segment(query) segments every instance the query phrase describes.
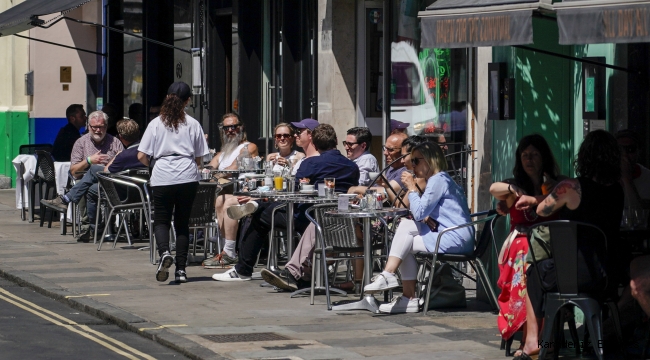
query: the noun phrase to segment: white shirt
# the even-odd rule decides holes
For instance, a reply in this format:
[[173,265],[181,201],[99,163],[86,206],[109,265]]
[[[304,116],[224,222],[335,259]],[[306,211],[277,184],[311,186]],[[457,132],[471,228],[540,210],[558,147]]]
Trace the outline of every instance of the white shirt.
[[250,142],[245,142],[243,143],[242,143],[236,148],[227,156],[222,152],[219,156],[219,161],[218,170],[224,170],[230,166],[231,166],[233,162],[237,159],[240,154],[241,150],[246,146],[247,147],[249,143]]
[[159,186],[179,184],[198,181],[199,176],[195,158],[205,156],[209,151],[208,146],[203,134],[203,129],[198,121],[186,114],[184,123],[179,125],[177,130],[166,127],[158,116],[150,122],[141,140],[138,150],[154,158],[156,162],[150,180],[151,186]]
[[369,181],[369,172],[380,172],[376,158],[373,155],[366,151],[362,155],[357,158],[353,160],[358,167],[360,171],[359,184],[363,186],[367,185]]

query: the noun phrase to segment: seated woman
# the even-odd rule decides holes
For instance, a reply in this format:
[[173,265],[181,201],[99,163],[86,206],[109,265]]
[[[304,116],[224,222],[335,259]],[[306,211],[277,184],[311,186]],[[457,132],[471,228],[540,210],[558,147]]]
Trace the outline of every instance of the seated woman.
[[[439,232],[447,228],[461,225],[470,221],[468,205],[462,189],[446,174],[447,164],[444,154],[438,145],[427,142],[414,147],[411,153],[411,162],[413,163],[415,176],[405,171],[402,175],[402,181],[408,189],[409,207],[414,220],[402,220],[397,229],[391,247],[388,260],[384,271],[374,278],[373,282],[364,287],[364,292],[371,293],[393,289],[399,286],[395,273],[399,267],[402,278],[403,294],[390,303],[381,305],[379,311],[385,313],[419,312],[419,299],[415,297],[416,278],[418,265],[413,254],[422,251],[435,252]],[[438,253],[468,254],[474,250],[474,228],[470,226],[446,233],[441,237]],[[424,192],[421,196],[416,186],[417,178],[426,179],[427,183]]]
[[[238,197],[230,195],[225,195],[217,197],[216,204],[217,218],[219,221],[219,226],[225,241],[224,248],[222,252],[213,258],[204,260],[203,265],[204,268],[211,269],[235,264],[238,260],[236,253],[236,237],[240,218],[255,211],[258,205],[248,197]],[[275,147],[278,152],[267,155],[267,161],[274,161],[275,164],[274,169],[282,170],[285,166],[292,167],[299,160],[305,157],[305,154],[293,149],[295,138],[295,131],[289,124],[281,123],[274,128],[275,140]],[[243,207],[232,207],[243,203]],[[296,166],[294,170],[298,170]]]
[[[500,203],[498,208],[503,208],[510,216],[510,233],[503,245],[498,257],[498,264],[500,275],[497,284],[501,290],[498,301],[500,311],[497,320],[500,333],[504,340],[510,339],[526,322],[527,303],[525,274],[526,268],[526,256],[528,252],[527,229],[535,223],[550,220],[538,216],[534,210],[522,211],[515,208],[514,203],[523,195],[529,195],[537,197],[541,200],[552,189],[559,177],[559,168],[545,139],[537,133],[523,137],[520,141],[516,151],[515,164],[513,171],[514,178],[493,183],[490,188],[490,192]],[[532,322],[523,328],[522,349],[531,354],[539,352],[538,347],[523,349],[523,345],[528,339],[531,344],[537,344],[538,332],[538,324]]]
[[[630,261],[621,250],[619,242],[619,231],[624,205],[624,197],[623,190],[619,182],[621,175],[619,147],[614,136],[603,130],[596,130],[588,134],[580,147],[575,165],[578,178],[561,181],[549,195],[540,202],[537,198],[524,195],[516,203],[516,208],[524,211],[534,207],[539,216],[546,217],[558,213],[560,219],[578,221],[594,225],[601,229],[607,237],[607,248],[605,264],[616,264],[602,269],[607,274],[608,282],[615,288],[620,284],[629,282],[626,276]],[[533,311],[528,314],[527,322],[533,322],[544,317],[544,294],[555,287],[555,279],[554,258],[541,260],[536,266],[530,266],[527,272],[527,278],[538,277],[533,272],[538,271],[547,286],[543,288],[537,280],[527,282],[528,294]],[[592,268],[598,264],[582,262],[578,264],[578,283],[582,285],[580,290],[587,292],[596,288],[601,279],[595,278],[583,269]],[[590,251],[588,238],[578,239],[578,251],[584,254]],[[527,341],[523,353],[515,359],[530,359],[526,351],[530,347]],[[529,344],[537,348],[537,344]]]

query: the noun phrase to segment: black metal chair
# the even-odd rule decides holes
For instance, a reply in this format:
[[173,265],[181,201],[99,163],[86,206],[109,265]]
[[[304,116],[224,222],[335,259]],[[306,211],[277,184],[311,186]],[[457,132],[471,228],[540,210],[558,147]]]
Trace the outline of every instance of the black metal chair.
[[[55,198],[57,194],[56,189],[56,183],[54,163],[50,153],[42,150],[36,150],[37,162],[36,170],[30,186],[30,206],[33,210],[35,202],[35,194],[37,185],[41,191],[44,184],[45,186],[45,191],[41,193],[40,220],[40,227],[43,227],[46,215],[48,215],[48,228],[51,228],[53,217],[53,213],[57,211],[43,205],[42,200],[49,200]],[[61,225],[61,234],[66,235],[67,214],[63,214],[63,221]],[[33,217],[30,221],[33,222]]]
[[[601,229],[591,224],[580,222],[564,220],[558,220],[537,224],[528,231],[529,250],[532,256],[534,266],[539,269],[539,263],[536,259],[532,242],[535,237],[531,237],[533,229],[542,226],[547,226],[549,230],[551,253],[556,273],[557,289],[546,289],[545,299],[545,321],[540,340],[547,345],[563,335],[563,324],[566,319],[560,321],[559,317],[563,316],[562,310],[566,307],[579,307],[584,314],[584,319],[593,349],[598,359],[603,360],[602,337],[602,324],[601,303],[607,304],[614,321],[619,342],[621,344],[622,337],[617,305],[610,299],[597,299],[596,296],[602,295],[607,289],[607,275],[602,279],[593,279],[590,286],[589,293],[583,292],[579,285],[578,267],[592,275],[600,273],[599,263],[604,262],[607,252],[607,239]],[[538,358],[545,358],[547,347],[542,346]],[[543,288],[542,278],[539,271],[535,271],[538,276],[533,276]],[[554,346],[554,358],[557,360],[560,346]],[[593,260],[586,262],[580,260],[586,258]],[[580,350],[578,345],[575,352]],[[562,344],[556,340],[555,344]]]
[[[51,153],[53,148],[51,144],[28,144],[19,146],[19,154],[24,155],[35,155],[36,150],[41,150],[46,151]],[[21,220],[26,220],[26,216],[25,212],[29,209],[24,205],[28,203],[25,199],[24,186],[20,188],[22,202],[21,215]],[[30,222],[33,222],[34,220],[33,216],[34,212],[33,208],[30,208]],[[24,165],[22,162],[20,165],[20,173],[24,175],[25,171]]]
[[221,187],[217,182],[204,181],[200,181],[192,206],[189,221],[189,226],[194,235],[194,239],[192,247],[192,255],[196,257],[196,251],[199,240],[197,230],[204,229],[203,240],[203,257],[206,258],[208,250],[208,239],[215,233],[217,237],[217,243],[219,243],[219,231],[215,205],[216,196],[221,191]]
[[[476,278],[471,276],[455,267],[452,266],[455,270],[476,283],[480,280],[483,285],[488,292],[488,297],[493,308],[498,311],[498,304],[495,292],[490,282],[481,259],[480,259],[488,248],[493,237],[492,230],[492,223],[498,216],[495,210],[488,211],[471,214],[469,218],[476,218],[481,216],[485,216],[483,219],[477,220],[454,227],[450,227],[439,232],[435,252],[419,252],[415,254],[416,258],[421,261],[424,267],[430,269],[429,274],[436,274],[437,261],[448,262],[468,262],[477,274]],[[485,227],[476,241],[474,252],[468,255],[458,254],[454,254],[438,253],[441,238],[445,233],[471,226],[475,226],[485,222]],[[434,276],[428,276],[427,284],[424,288],[425,296],[423,315],[427,315],[430,299],[430,290],[433,284]],[[427,271],[420,271],[419,274],[425,274]],[[419,279],[420,282],[424,282],[424,279]]]

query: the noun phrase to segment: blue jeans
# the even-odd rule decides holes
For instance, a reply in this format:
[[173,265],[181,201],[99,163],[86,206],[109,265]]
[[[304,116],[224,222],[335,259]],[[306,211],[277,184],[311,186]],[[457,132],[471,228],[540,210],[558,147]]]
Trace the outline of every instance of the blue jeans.
[[91,165],[86,173],[70,190],[66,195],[70,201],[76,204],[85,196],[86,196],[87,211],[90,228],[94,230],[97,207],[98,189],[98,182],[96,173],[103,171],[104,166],[100,165]]

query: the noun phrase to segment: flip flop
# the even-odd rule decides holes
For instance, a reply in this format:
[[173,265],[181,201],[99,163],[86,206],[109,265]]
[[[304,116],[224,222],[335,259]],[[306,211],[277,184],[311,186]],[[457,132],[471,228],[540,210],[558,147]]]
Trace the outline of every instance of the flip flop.
[[514,353],[516,354],[519,351],[521,351],[521,354],[514,357],[513,360],[537,360],[538,358],[538,354],[530,355],[524,352],[522,351],[524,350],[516,350],[518,351]]

